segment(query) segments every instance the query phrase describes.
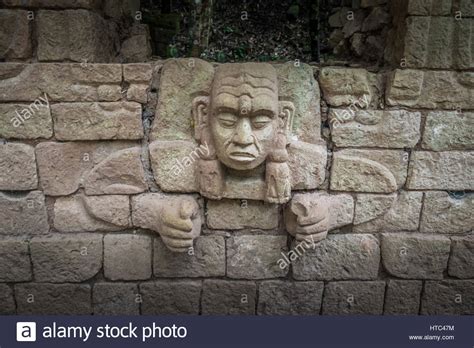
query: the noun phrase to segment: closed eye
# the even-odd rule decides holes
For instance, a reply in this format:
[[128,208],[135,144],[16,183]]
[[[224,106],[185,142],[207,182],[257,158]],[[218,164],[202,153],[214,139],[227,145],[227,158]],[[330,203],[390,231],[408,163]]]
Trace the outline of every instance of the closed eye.
[[252,126],[257,129],[261,129],[270,124],[272,120],[270,117],[264,115],[260,115],[252,118]]
[[229,113],[224,113],[226,114],[221,114],[218,116],[218,120],[220,125],[227,128],[231,128],[235,126],[237,122],[238,118],[234,115]]

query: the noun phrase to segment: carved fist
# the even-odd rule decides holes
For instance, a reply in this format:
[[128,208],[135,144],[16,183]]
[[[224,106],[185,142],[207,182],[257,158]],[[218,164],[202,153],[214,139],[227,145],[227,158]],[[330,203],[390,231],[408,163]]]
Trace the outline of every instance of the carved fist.
[[284,211],[285,224],[289,233],[299,241],[305,241],[312,244],[317,243],[326,238],[329,226],[328,209],[329,204],[324,197],[315,198],[315,197],[301,195],[294,198],[286,207]]

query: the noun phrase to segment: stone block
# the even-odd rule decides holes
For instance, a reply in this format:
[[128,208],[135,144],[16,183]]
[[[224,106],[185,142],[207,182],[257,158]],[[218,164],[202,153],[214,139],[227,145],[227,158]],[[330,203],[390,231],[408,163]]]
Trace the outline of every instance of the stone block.
[[47,233],[49,229],[45,204],[45,198],[42,192],[37,191],[33,191],[26,194],[14,194],[0,193],[0,222],[0,235],[35,235]]
[[88,280],[94,277],[102,269],[102,254],[103,250],[102,235],[94,234],[75,234],[73,235],[53,235],[42,237],[36,237],[31,240],[30,245],[33,268],[36,281],[41,282],[61,283],[68,282],[80,282]]
[[202,281],[161,281],[140,283],[140,292],[143,301],[141,305],[143,315],[181,315],[190,314],[197,315],[199,312],[199,305],[202,287]]
[[12,289],[11,288],[11,287],[5,284],[0,284],[0,315],[11,315],[16,314],[16,307]]
[[316,189],[324,182],[326,174],[327,156],[327,149],[325,145],[317,145],[298,141],[296,142],[291,142],[288,148],[289,159],[288,163],[291,175],[291,186],[293,190]]
[[201,304],[203,315],[255,315],[256,293],[256,285],[254,282],[246,281],[237,281],[217,280],[204,280]]
[[148,96],[149,86],[144,84],[134,84],[130,85],[127,91],[127,100],[139,103],[146,104],[148,100]]
[[262,282],[259,287],[259,295],[257,313],[260,315],[319,315],[321,307],[324,284],[323,282],[294,282],[275,280],[271,280]]
[[424,290],[422,298],[421,310],[421,314],[426,315],[474,315],[474,280],[445,280],[443,281],[429,281],[425,282]]
[[28,18],[28,11],[24,10],[20,10],[0,9],[0,59],[10,60],[30,58],[32,53],[31,30],[30,20]]
[[474,112],[470,112],[464,111],[460,112],[454,111],[433,111],[427,114],[424,130],[422,146],[425,149],[434,151],[455,150],[469,150],[474,148],[474,135],[472,131],[474,128]]
[[32,276],[31,264],[28,245],[28,241],[17,238],[2,238],[0,241],[0,282],[22,282],[31,280]]
[[262,279],[284,277],[289,272],[287,267],[281,268],[279,261],[288,251],[287,244],[287,236],[253,235],[244,235],[240,236],[233,236],[227,242],[227,275],[229,278],[246,279]]
[[61,232],[83,232],[106,231],[119,231],[131,226],[130,215],[129,200],[128,196],[113,195],[107,196],[89,196],[76,195],[72,196],[58,198],[55,202],[54,207],[54,218],[53,220],[55,229]]
[[388,273],[394,276],[405,279],[442,279],[447,267],[450,250],[451,241],[447,237],[434,235],[408,234],[395,234],[382,234],[381,243],[381,247],[382,259],[384,267]]
[[470,0],[460,0],[458,4],[458,8],[457,9],[462,12],[461,13],[463,17],[474,17],[474,3]]
[[449,275],[458,278],[474,278],[474,236],[472,235],[462,237],[452,237],[452,248],[451,255],[449,260],[449,264],[448,271]]
[[420,231],[432,233],[462,233],[472,231],[474,224],[474,217],[472,213],[474,206],[474,194],[470,193],[455,194],[451,195],[446,192],[425,192],[424,205],[421,221]]
[[412,280],[389,280],[387,286],[384,310],[384,314],[393,315],[418,315],[420,307],[420,300],[422,288],[423,286],[422,281]]
[[17,314],[22,315],[88,315],[92,314],[91,296],[91,289],[89,285],[85,284],[57,284],[35,283],[28,283],[24,284],[15,284],[15,295],[17,306]]
[[339,147],[369,147],[392,148],[412,148],[417,144],[420,138],[420,132],[421,114],[418,112],[410,112],[403,110],[358,110],[354,112],[350,109],[331,109],[329,115],[329,120],[331,127],[331,134],[333,142]]
[[94,12],[82,9],[58,11],[41,10],[36,14],[38,42],[38,61],[58,61],[62,60],[89,63],[113,62],[115,54],[115,46],[118,42],[118,34],[115,27],[102,18],[100,15]]
[[225,243],[224,238],[220,236],[201,236],[196,238],[193,249],[185,253],[176,253],[169,250],[160,238],[154,239],[154,275],[158,277],[212,277],[225,276],[226,269]]
[[137,34],[135,34],[126,39],[121,43],[120,54],[121,61],[128,63],[134,63],[145,62],[150,60],[152,55],[152,48],[150,42],[150,35],[147,26],[144,26],[143,31]]
[[116,19],[122,19],[125,17],[133,17],[136,13],[136,12],[140,10],[140,0],[103,0],[104,13],[106,17],[110,17]]
[[149,279],[152,274],[152,241],[150,237],[145,235],[127,234],[109,234],[104,237],[104,275],[107,279],[114,280],[142,280]]
[[[122,69],[120,64],[72,64],[62,63],[34,64],[6,63],[0,65],[0,101],[5,102],[33,102],[45,97],[46,94],[49,101],[60,102],[103,101],[102,96],[98,91],[105,86],[120,86],[122,79]],[[104,100],[105,101],[109,100],[109,96]]]
[[230,200],[227,199],[219,201],[209,200],[207,204],[207,224],[210,229],[228,229],[235,230],[247,228],[264,229],[274,229],[278,227],[278,205],[265,203],[257,201],[237,200]]
[[51,111],[54,122],[55,137],[59,140],[114,140],[118,139],[137,140],[143,138],[143,128],[141,118],[141,105],[134,102],[111,102],[109,103],[59,103],[51,106]]
[[415,151],[412,155],[408,175],[407,185],[408,189],[447,190],[455,191],[470,190],[474,190],[474,152],[461,152],[457,151],[441,152],[437,152]]
[[297,255],[293,262],[293,275],[296,280],[332,280],[355,279],[376,279],[378,275],[380,260],[380,253],[379,242],[374,236],[366,234],[338,234],[330,235],[322,241],[314,245],[308,244],[308,247],[302,249],[301,244],[293,243],[292,249]]
[[433,0],[409,0],[407,10],[409,15],[424,16],[440,16],[447,15],[451,14],[452,0],[445,0],[441,1]]
[[379,193],[389,193],[394,192],[399,189],[404,185],[406,179],[408,162],[408,155],[405,151],[389,150],[367,150],[345,149],[334,152],[333,162],[331,170],[331,189],[338,191],[353,191]]
[[341,282],[331,282],[326,285],[324,293],[322,315],[381,315],[383,311],[385,288],[385,282],[381,281],[369,281],[365,282],[355,281],[345,281]]
[[130,64],[122,64],[123,70],[123,77],[125,82],[134,83],[146,83],[150,82],[153,76],[153,68],[152,64],[142,63],[134,63]]
[[35,190],[38,186],[38,181],[34,148],[29,145],[18,143],[6,143],[4,144],[0,144],[0,190],[13,191]]
[[29,104],[0,104],[0,137],[7,139],[36,139],[41,138],[48,139],[52,137],[53,131],[52,120],[49,107],[39,100],[35,103]]
[[357,199],[353,231],[360,233],[385,232],[414,231],[418,229],[423,196],[423,192],[412,192],[402,191],[398,194],[383,195],[373,194],[357,194]]
[[93,288],[92,301],[93,303],[94,315],[139,315],[139,298],[137,285],[129,283],[96,283]]
[[441,109],[474,109],[474,90],[472,86],[474,83],[474,78],[470,72],[443,71],[437,70],[425,71],[409,69],[398,69],[393,72],[390,77],[387,85],[386,96],[386,101],[389,106],[402,106],[416,108]]

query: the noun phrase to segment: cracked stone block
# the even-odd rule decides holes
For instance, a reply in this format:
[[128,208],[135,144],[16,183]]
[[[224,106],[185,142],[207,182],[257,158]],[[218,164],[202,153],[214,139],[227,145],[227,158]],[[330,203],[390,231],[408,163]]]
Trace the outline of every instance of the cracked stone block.
[[448,271],[448,275],[458,278],[474,278],[474,236],[472,235],[462,237],[452,237],[452,250],[449,262]]
[[112,102],[108,103],[59,103],[51,106],[51,111],[54,122],[55,137],[59,140],[115,140],[120,139],[137,140],[143,138],[143,129],[141,117],[142,109],[140,104],[133,102]]
[[146,282],[139,285],[143,301],[141,305],[143,315],[180,315],[191,314],[195,315],[199,314],[199,305],[202,287],[202,281],[195,281],[181,280],[179,281],[166,281]]
[[92,314],[91,296],[91,289],[89,284],[58,284],[36,283],[27,283],[25,284],[16,284],[14,287],[17,306],[17,314],[22,315],[88,315]]
[[413,231],[418,229],[423,196],[423,192],[412,192],[402,191],[398,194],[383,195],[373,194],[357,194],[357,199],[353,231],[359,233]]
[[35,235],[47,233],[49,229],[45,204],[45,198],[42,192],[37,191],[33,191],[26,194],[14,194],[0,193],[0,222],[0,235]]
[[149,279],[152,274],[152,241],[150,237],[145,235],[117,234],[109,234],[104,237],[104,275],[107,279],[114,280],[142,280]]
[[35,277],[35,281],[42,282],[60,283],[69,282],[80,282],[88,280],[92,278],[99,272],[102,267],[102,251],[103,247],[102,240],[102,235],[94,234],[76,234],[72,235],[53,235],[42,237],[36,237],[31,240],[30,245],[33,268]]
[[204,280],[203,285],[203,291],[201,304],[203,315],[255,315],[256,291],[256,285],[254,282],[246,281],[232,281],[215,279],[217,280]]
[[324,293],[322,315],[381,315],[383,311],[385,288],[385,281],[368,281],[364,282],[358,281],[343,281],[339,282],[331,282],[326,285]]
[[424,207],[421,219],[420,231],[432,233],[462,233],[472,231],[474,224],[474,217],[472,213],[474,206],[474,194],[470,193],[450,194],[446,192],[425,192]]
[[451,242],[449,238],[437,235],[405,234],[393,234],[382,234],[381,241],[381,247],[382,259],[384,267],[388,273],[394,276],[405,279],[442,279],[443,275],[447,268]]
[[41,138],[48,139],[52,137],[53,131],[52,120],[49,107],[41,100],[39,100],[34,103],[28,104],[0,104],[0,138],[11,139],[36,139]]
[[0,284],[0,315],[11,315],[16,314],[16,309],[15,302],[13,294],[11,287],[5,284]]
[[4,144],[0,144],[0,190],[13,191],[21,191],[37,189],[38,185],[37,171],[36,166],[35,152],[33,147],[29,145],[17,143],[6,143]]
[[192,250],[184,253],[176,253],[169,250],[159,237],[154,240],[154,275],[157,277],[210,277],[225,276],[226,269],[225,250],[225,242],[223,237],[219,236],[201,236],[196,238],[195,243]]
[[404,151],[390,150],[369,150],[345,149],[334,152],[331,173],[331,182],[330,186],[332,190],[343,191],[353,191],[379,193],[389,193],[394,192],[399,189],[404,185],[406,179],[408,162],[408,153]]
[[442,281],[426,281],[422,298],[421,314],[426,315],[474,315],[474,280],[444,280]]
[[294,282],[275,280],[269,280],[261,283],[259,287],[259,298],[257,312],[260,315],[318,315],[321,308],[324,282]]
[[27,241],[19,238],[2,238],[0,241],[0,282],[22,282],[31,280],[32,276],[32,271],[29,250]]
[[387,286],[385,301],[384,314],[389,315],[418,315],[420,306],[420,298],[423,285],[422,281],[412,280],[389,280]]
[[235,230],[247,228],[264,229],[274,229],[278,227],[278,205],[248,200],[231,200],[226,199],[219,201],[209,200],[207,203],[207,224],[210,229],[230,229]]
[[126,283],[96,283],[93,288],[92,295],[93,300],[92,300],[94,312],[95,315],[139,315],[139,301],[138,288],[136,284]]
[[415,151],[412,155],[409,170],[407,184],[408,189],[446,190],[456,191],[469,190],[474,190],[474,152],[461,152],[457,151],[439,152]]
[[32,53],[31,32],[30,20],[28,18],[28,11],[24,10],[20,10],[0,9],[0,59],[10,60],[17,59],[23,59],[30,58]]
[[287,236],[251,235],[244,235],[242,236],[233,236],[227,242],[227,275],[229,278],[246,279],[265,279],[270,278],[285,277],[288,272],[288,267],[281,268],[279,261],[288,251],[287,244]]
[[338,147],[369,147],[392,148],[412,148],[418,143],[420,136],[421,113],[417,112],[410,112],[403,110],[360,110],[354,111],[350,109],[331,109],[329,115],[329,120],[331,127],[331,133],[332,139]]
[[378,239],[372,235],[364,234],[329,235],[326,239],[313,245],[310,243],[300,243],[294,242],[291,249],[294,252],[287,256],[293,267],[293,277],[298,280],[332,280],[355,279],[376,279],[378,275],[380,259],[380,249]]

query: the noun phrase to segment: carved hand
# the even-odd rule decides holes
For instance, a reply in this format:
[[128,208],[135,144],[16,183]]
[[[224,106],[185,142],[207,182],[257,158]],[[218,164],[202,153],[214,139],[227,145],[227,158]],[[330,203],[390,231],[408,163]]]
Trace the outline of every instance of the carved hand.
[[285,224],[288,231],[293,236],[299,241],[305,241],[312,244],[317,243],[326,238],[329,226],[329,214],[328,207],[329,205],[326,199],[322,198],[315,199],[308,196],[299,196],[298,198],[294,198],[293,201],[288,204],[284,211]]

